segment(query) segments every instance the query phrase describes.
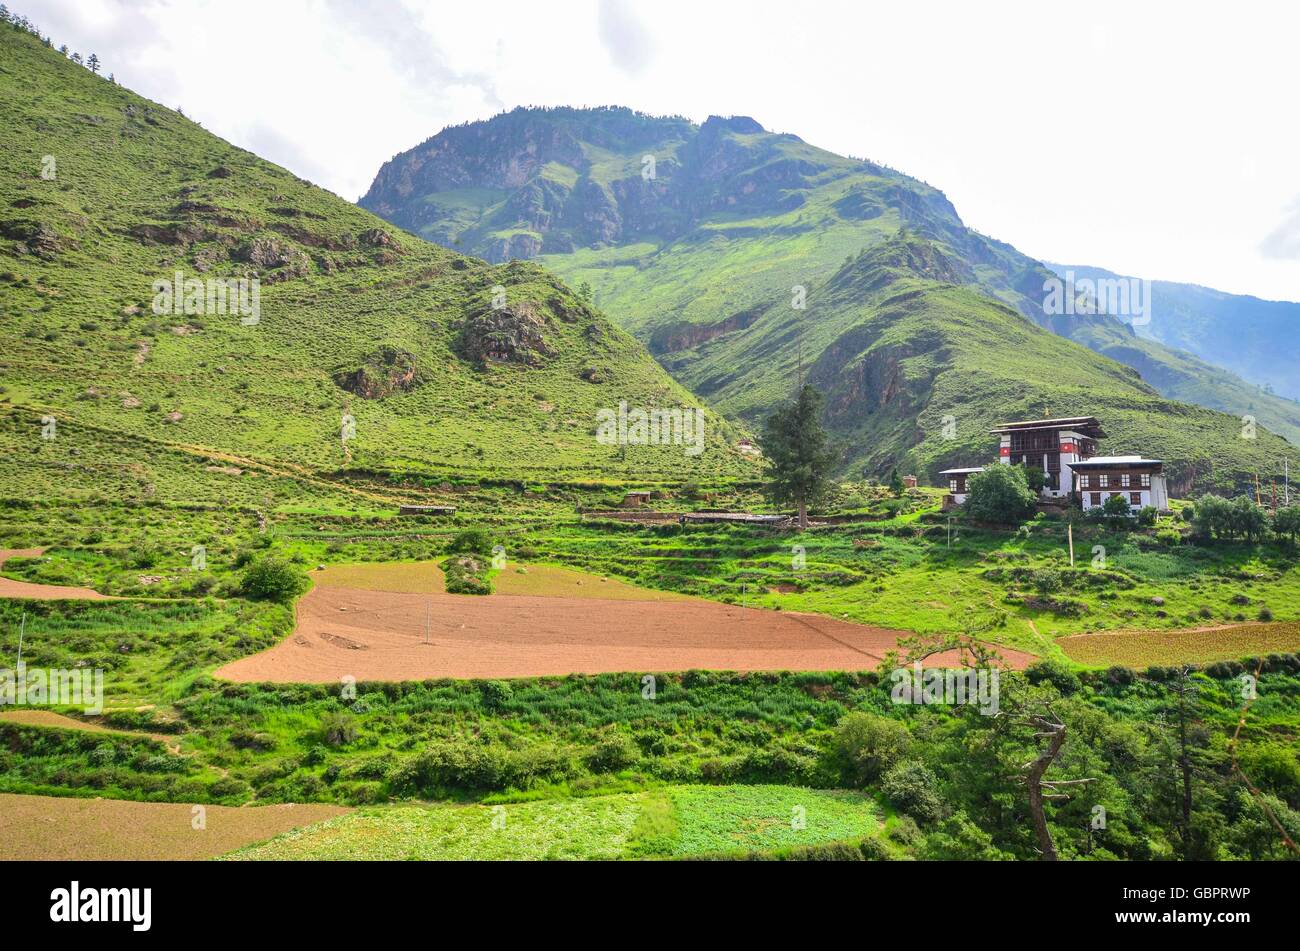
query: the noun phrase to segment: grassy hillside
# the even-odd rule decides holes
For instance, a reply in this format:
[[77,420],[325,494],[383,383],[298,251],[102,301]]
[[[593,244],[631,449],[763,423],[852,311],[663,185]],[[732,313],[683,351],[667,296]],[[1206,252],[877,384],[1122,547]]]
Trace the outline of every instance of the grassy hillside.
[[[657,119],[622,109],[518,109],[487,121],[449,129],[384,165],[362,204],[396,223],[441,244],[467,248],[496,259],[535,258],[576,285],[590,285],[599,305],[646,343],[679,380],[729,414],[755,422],[796,380],[800,341],[789,305],[796,285],[812,296],[864,250],[895,240],[901,229],[934,243],[950,267],[942,280],[972,288],[963,296],[921,294],[910,307],[916,328],[955,339],[974,314],[993,313],[989,299],[1005,303],[1035,323],[1139,371],[1143,381],[1039,337],[1021,360],[1019,327],[980,363],[1024,384],[993,399],[978,399],[971,416],[979,420],[1030,412],[1094,412],[1094,406],[1118,408],[1107,420],[1122,437],[1158,439],[1126,447],[1183,459],[1207,485],[1225,483],[1202,475],[1211,464],[1229,481],[1276,467],[1280,443],[1263,452],[1233,442],[1244,414],[1291,440],[1300,439],[1300,409],[1195,356],[1137,336],[1116,318],[1058,317],[1044,311],[1049,270],[1012,247],[967,229],[941,191],[869,160],[837,156],[789,135],[768,134],[753,119],[712,117],[699,127],[676,118]],[[933,427],[912,415],[921,404],[888,406],[889,422],[838,427],[851,444],[847,458],[881,464],[899,458]],[[847,328],[843,314],[831,316],[809,309],[803,338],[805,366]],[[1095,388],[1080,376],[1064,389],[1051,371],[1064,362],[1097,373]],[[819,378],[825,385],[851,391],[833,361],[821,363]],[[951,452],[922,452],[923,464],[961,461],[970,441]],[[1150,399],[1157,394],[1225,412],[1232,420]],[[1112,392],[1101,387],[1113,378],[1124,382]],[[1178,435],[1188,418],[1195,436]],[[1141,393],[1135,405],[1123,403],[1129,393]]]
[[[54,417],[57,437],[79,427],[165,446],[228,452],[244,460],[285,462],[323,473],[345,469],[528,478],[634,479],[744,476],[754,470],[727,448],[735,437],[717,417],[710,418],[708,451],[691,458],[678,447],[601,446],[594,437],[598,408],[695,405],[634,340],[536,264],[488,265],[402,234],[359,208],[207,133],[188,119],[94,75],[21,31],[0,29],[0,180],[5,203],[0,210],[0,399],[18,410],[10,424],[27,428],[27,451],[36,463],[53,448],[41,435],[40,416]],[[208,302],[206,281],[258,279],[259,307],[222,313]],[[153,283],[177,275],[204,283],[189,313],[179,292],[170,303]],[[344,414],[355,419],[355,434],[343,442]]]
[[1240,419],[1163,398],[1132,369],[1046,331],[965,283],[963,264],[938,243],[908,235],[896,237],[854,258],[822,285],[810,290],[805,311],[793,309],[784,297],[759,310],[745,334],[727,335],[675,356],[667,365],[721,410],[756,422],[789,394],[801,353],[806,377],[827,394],[826,420],[841,442],[848,467],[879,474],[894,466],[936,478],[939,470],[951,464],[982,464],[995,458],[996,439],[988,433],[997,422],[1014,419],[1092,414],[1103,419],[1109,437],[1102,447],[1109,452],[1141,452],[1168,460],[1172,488],[1179,496],[1206,485],[1227,488],[1257,470],[1267,475],[1289,448],[1283,440],[1261,428],[1254,439],[1243,439]]

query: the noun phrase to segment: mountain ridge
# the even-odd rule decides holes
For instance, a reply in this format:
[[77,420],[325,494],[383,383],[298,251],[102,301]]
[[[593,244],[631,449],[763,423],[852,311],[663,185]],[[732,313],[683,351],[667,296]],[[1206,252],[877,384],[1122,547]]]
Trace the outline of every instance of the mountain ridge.
[[[1129,365],[1126,378],[1145,401],[1158,391],[1231,411],[1230,418],[1194,415],[1220,431],[1213,454],[1221,467],[1254,454],[1228,441],[1260,391],[1196,358],[1140,338],[1115,317],[1055,314],[1047,306],[1047,288],[1057,277],[1042,264],[966,226],[941,190],[877,163],[834,155],[789,135],[767,133],[754,121],[711,118],[698,126],[679,118],[665,119],[657,144],[646,146],[658,119],[618,108],[593,111],[600,143],[583,139],[584,109],[531,110],[522,108],[464,127],[453,150],[441,133],[388,163],[362,204],[405,209],[391,219],[425,237],[492,257],[518,255],[534,258],[575,284],[591,286],[596,302],[648,346],[677,379],[731,416],[756,425],[798,374],[798,341],[812,348],[801,362],[812,368],[829,339],[811,324],[803,339],[779,315],[795,294],[807,297],[811,323],[823,318],[811,304],[841,269],[865,250],[914,237],[930,245],[920,255],[941,251],[947,274],[915,273],[915,278],[940,277],[1011,309],[1033,324]],[[521,185],[492,190],[506,181],[459,178],[455,189],[422,193],[420,180],[451,176],[461,148],[493,149],[506,140],[523,149],[481,160],[512,171]],[[918,435],[895,429],[890,451],[857,453],[875,469],[905,461]],[[1300,437],[1300,419],[1288,406],[1268,404],[1258,422]],[[623,122],[636,126],[634,141],[610,138]],[[776,388],[751,372],[759,365],[784,382]],[[404,197],[393,190],[400,169],[410,166]],[[954,298],[925,291],[924,300],[951,307]],[[1242,466],[1234,478],[1242,484],[1263,459]],[[1176,418],[1182,412],[1166,400],[1159,411]],[[848,320],[842,302],[832,324]],[[559,129],[549,127],[552,113],[562,116]],[[576,156],[572,165],[557,167],[564,155]]]

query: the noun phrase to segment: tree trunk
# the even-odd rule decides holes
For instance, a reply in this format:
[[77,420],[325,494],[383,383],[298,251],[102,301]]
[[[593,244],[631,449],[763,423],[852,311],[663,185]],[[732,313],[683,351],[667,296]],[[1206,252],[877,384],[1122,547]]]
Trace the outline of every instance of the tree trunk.
[[1029,767],[1026,779],[1031,817],[1043,861],[1057,861],[1058,857],[1045,817],[1043,793],[1041,782],[1044,774],[1059,752],[1065,740],[1066,731],[1063,724],[1050,723],[1044,719],[1035,718],[1036,724],[1045,732],[1051,732],[1047,748]]
[[808,526],[807,509],[806,500],[800,498],[798,505],[798,526],[801,531],[807,530]]

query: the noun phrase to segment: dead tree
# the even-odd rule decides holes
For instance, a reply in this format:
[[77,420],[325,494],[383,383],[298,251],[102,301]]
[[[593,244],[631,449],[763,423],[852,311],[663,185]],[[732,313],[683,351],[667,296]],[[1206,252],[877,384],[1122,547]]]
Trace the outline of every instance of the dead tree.
[[1055,861],[1059,859],[1047,822],[1044,802],[1069,799],[1069,793],[1060,791],[1062,787],[1085,784],[1095,781],[1091,778],[1068,780],[1048,780],[1043,777],[1056,759],[1065,743],[1067,732],[1066,726],[1052,709],[1050,703],[1040,701],[1035,704],[1036,708],[1014,716],[1012,721],[1035,729],[1034,738],[1047,741],[1038,756],[1022,767],[1023,774],[1019,779],[1026,787],[1031,818],[1041,857],[1045,861]]

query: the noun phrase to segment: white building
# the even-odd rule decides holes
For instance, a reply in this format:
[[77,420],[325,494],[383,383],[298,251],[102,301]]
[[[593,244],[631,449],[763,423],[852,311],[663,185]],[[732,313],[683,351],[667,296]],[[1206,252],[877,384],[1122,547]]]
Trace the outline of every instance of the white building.
[[948,481],[949,494],[944,501],[944,507],[964,504],[968,494],[968,480],[971,475],[984,471],[982,466],[974,468],[954,468],[941,471],[940,475]]
[[1078,493],[1084,510],[1101,507],[1114,495],[1124,496],[1134,512],[1148,506],[1164,512],[1169,510],[1169,502],[1163,468],[1163,461],[1130,455],[1124,456],[1095,457],[1073,465]]
[[1066,499],[1074,489],[1073,471],[1077,463],[1096,456],[1098,440],[1106,437],[1096,417],[1067,417],[1063,418],[1006,423],[991,431],[1000,437],[999,460],[1003,464],[1028,466],[1041,469],[1046,477],[1042,495],[1047,498]]

